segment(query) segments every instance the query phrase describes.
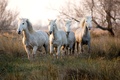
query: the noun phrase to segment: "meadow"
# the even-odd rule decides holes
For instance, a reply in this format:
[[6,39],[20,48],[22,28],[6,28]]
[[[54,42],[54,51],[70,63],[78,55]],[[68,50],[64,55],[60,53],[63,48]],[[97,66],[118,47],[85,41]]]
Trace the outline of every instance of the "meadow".
[[2,34],[4,35],[0,35],[0,80],[120,80],[120,38],[116,37],[104,36],[106,35],[100,36],[92,35],[91,46],[91,52],[89,55],[87,52],[87,48],[85,45],[84,49],[84,53],[78,55],[76,52],[74,55],[67,55],[64,57],[59,59],[55,59],[52,55],[48,54],[44,54],[44,52],[37,52],[35,59],[36,60],[29,60],[27,59],[27,55],[24,49],[22,42],[22,35],[18,35],[15,33],[10,33],[12,34],[6,33]]

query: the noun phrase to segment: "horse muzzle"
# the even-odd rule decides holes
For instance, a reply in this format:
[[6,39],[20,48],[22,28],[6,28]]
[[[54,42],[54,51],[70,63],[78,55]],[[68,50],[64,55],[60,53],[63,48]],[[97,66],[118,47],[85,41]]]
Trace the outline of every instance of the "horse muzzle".
[[66,32],[67,37],[68,36],[70,32]]
[[21,34],[21,31],[18,31],[18,34]]
[[52,34],[52,31],[49,31],[49,34]]
[[91,27],[87,28],[90,30],[91,30]]

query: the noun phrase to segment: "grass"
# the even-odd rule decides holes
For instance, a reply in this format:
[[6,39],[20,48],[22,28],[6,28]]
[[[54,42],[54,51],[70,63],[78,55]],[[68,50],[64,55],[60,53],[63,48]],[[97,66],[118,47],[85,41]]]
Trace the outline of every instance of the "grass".
[[38,51],[35,60],[29,60],[28,61],[27,56],[22,44],[21,38],[20,36],[13,34],[12,33],[9,37],[5,35],[6,36],[0,36],[0,60],[0,80],[119,80],[120,78],[120,44],[120,40],[119,38],[107,37],[108,36],[98,37],[92,38],[91,45],[91,54],[86,53],[87,48],[85,45],[85,52],[82,54],[78,56],[65,56],[64,58],[60,59],[56,59],[52,56],[48,54],[47,55],[43,54],[40,54]]
[[93,46],[91,46],[92,48],[91,52],[92,50],[92,57],[98,57],[96,56],[101,57],[102,57],[110,59],[117,58],[119,55],[120,57],[120,44],[119,46],[120,42],[120,39],[119,38],[115,38],[106,36],[106,37],[93,38],[91,45]]
[[0,62],[0,73],[1,71],[0,75],[1,79],[6,80],[17,80],[15,79],[22,80],[82,80],[102,80],[119,80],[120,78],[120,67],[119,60],[99,60],[99,61],[96,59],[86,59],[78,57],[69,56],[63,59],[57,59],[57,60],[48,55],[47,56],[43,56],[37,57],[36,58],[34,61],[30,61],[26,58],[13,58],[8,56],[6,57],[5,55],[1,55],[0,58],[2,58],[2,62]]
[[12,34],[3,34],[5,35],[0,35],[0,53],[3,53],[8,54],[12,56],[24,56],[25,51],[23,46],[22,43],[22,39],[20,35]]

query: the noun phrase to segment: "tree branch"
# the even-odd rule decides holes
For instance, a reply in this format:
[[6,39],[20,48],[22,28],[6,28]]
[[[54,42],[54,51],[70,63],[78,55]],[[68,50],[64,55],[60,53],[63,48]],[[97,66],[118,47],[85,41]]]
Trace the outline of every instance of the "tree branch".
[[96,20],[92,19],[93,22],[97,25],[96,28],[99,28],[103,30],[108,30],[108,28],[103,27],[98,24]]
[[70,16],[67,14],[63,12],[59,12],[61,11],[58,12],[74,20],[78,22],[81,22],[75,18]]

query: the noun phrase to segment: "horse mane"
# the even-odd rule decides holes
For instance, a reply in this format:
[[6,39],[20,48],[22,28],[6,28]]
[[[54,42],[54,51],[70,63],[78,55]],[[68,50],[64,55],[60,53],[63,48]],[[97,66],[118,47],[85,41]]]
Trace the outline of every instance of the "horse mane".
[[81,22],[80,20],[80,26],[81,28],[85,28],[85,18],[82,18]]
[[58,29],[58,27],[56,23],[55,22],[55,27],[57,31]]
[[32,25],[32,23],[27,19],[26,21],[28,26],[27,26],[30,33],[34,32]]
[[82,18],[80,22],[79,28],[80,26],[84,31],[83,35],[86,34],[86,26],[85,21],[86,23],[86,18]]

